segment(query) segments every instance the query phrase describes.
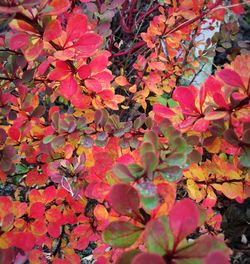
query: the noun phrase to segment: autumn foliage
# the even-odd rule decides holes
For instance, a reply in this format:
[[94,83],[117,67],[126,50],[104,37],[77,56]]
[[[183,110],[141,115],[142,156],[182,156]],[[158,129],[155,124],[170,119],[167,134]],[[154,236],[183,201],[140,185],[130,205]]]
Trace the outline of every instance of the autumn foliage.
[[[0,262],[6,264],[27,261],[32,264],[60,264],[81,263],[84,251],[93,244],[92,253],[97,264],[117,263],[148,264],[182,264],[187,263],[224,264],[229,263],[230,250],[225,244],[220,226],[222,217],[217,208],[219,196],[242,203],[250,194],[250,54],[238,52],[229,63],[219,66],[198,88],[193,84],[181,85],[181,77],[196,74],[202,60],[206,63],[211,40],[205,43],[205,49],[196,54],[196,36],[201,35],[203,25],[210,23],[208,30],[213,30],[213,22],[222,23],[228,12],[236,16],[244,12],[245,5],[233,0],[229,7],[225,8],[222,1],[193,1],[185,0],[145,1],[149,7],[141,12],[139,1],[116,0],[110,1],[73,0],[15,1],[4,0],[0,5],[1,20],[7,27],[0,37],[0,180],[2,188],[10,188],[10,193],[4,192],[0,198]],[[132,39],[134,44],[130,47],[122,46]],[[118,37],[114,31],[118,27],[121,33]],[[150,22],[145,29],[146,18]]]

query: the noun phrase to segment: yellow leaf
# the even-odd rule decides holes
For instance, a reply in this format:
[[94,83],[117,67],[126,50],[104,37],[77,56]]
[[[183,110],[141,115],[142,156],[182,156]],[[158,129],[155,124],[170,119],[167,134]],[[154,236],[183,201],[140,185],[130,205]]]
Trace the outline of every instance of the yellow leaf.
[[226,182],[222,184],[221,189],[221,190],[225,196],[231,199],[234,199],[241,196],[243,192],[243,186],[242,182]]
[[5,249],[9,248],[11,244],[10,243],[10,242],[7,237],[6,234],[8,233],[4,233],[0,238],[0,249]]
[[193,181],[195,180],[189,179],[187,181],[187,190],[190,198],[196,200],[196,202],[199,202],[204,198],[201,191],[199,190],[199,186]]

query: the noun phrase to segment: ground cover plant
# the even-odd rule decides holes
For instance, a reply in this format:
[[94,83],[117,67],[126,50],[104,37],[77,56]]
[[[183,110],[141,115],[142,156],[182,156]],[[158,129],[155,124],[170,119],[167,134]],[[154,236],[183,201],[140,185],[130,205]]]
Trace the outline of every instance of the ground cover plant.
[[[250,75],[249,31],[250,27],[249,1],[163,0],[142,1],[128,0],[3,0],[0,4],[0,226],[0,263],[63,264],[76,263],[88,263],[85,257],[91,255],[90,263],[174,264],[203,263],[207,264],[248,263],[250,228],[249,198],[250,194]],[[212,57],[213,63],[212,70],[200,84],[194,83]],[[216,28],[220,28],[212,37],[202,38],[204,31],[211,32]]]

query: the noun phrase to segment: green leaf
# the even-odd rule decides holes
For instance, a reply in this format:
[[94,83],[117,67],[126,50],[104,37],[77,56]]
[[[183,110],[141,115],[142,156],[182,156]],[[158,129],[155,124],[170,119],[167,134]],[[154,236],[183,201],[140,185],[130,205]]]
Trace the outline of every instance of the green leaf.
[[143,230],[144,229],[134,225],[129,222],[119,221],[115,222],[113,222],[109,224],[109,225],[104,231],[102,235],[102,238],[105,243],[115,248],[126,248],[132,245],[136,242]]
[[144,138],[144,142],[148,142],[151,143],[154,149],[157,149],[159,145],[158,137],[153,131],[149,131],[149,132],[145,134]]
[[116,163],[113,168],[113,171],[114,173],[121,181],[126,182],[130,182],[134,180],[134,178],[132,174],[126,165],[118,163]]
[[137,190],[139,191],[140,195],[140,199],[144,209],[147,211],[148,210],[152,210],[156,208],[158,204],[159,200],[157,190],[154,184],[148,181],[149,182],[144,182],[137,185]]
[[50,135],[43,138],[43,143],[46,144],[50,143],[52,140],[56,138],[56,136],[54,135]]
[[144,170],[140,165],[136,164],[129,164],[128,167],[130,172],[132,173],[133,177],[137,178],[141,178],[139,177],[143,176],[144,172]]
[[239,158],[241,165],[247,168],[250,168],[250,148],[244,148],[243,150],[242,148],[241,156]]
[[162,170],[160,170],[160,173],[164,179],[170,182],[174,182],[179,180],[182,176],[182,171],[180,167],[176,166],[171,166],[173,167],[168,167]]
[[156,196],[147,197],[143,196],[141,196],[141,202],[143,206],[143,207],[146,211],[155,209],[158,205],[159,201],[159,198],[156,194]]
[[140,151],[140,156],[142,157],[145,153],[150,152],[154,152],[155,150],[154,145],[152,143],[148,142],[144,142],[141,146]]
[[167,102],[169,107],[171,108],[175,107],[179,105],[177,101],[173,100],[171,97],[170,100],[169,98]]
[[64,136],[57,136],[52,140],[51,145],[54,150],[55,150],[65,145],[65,140]]
[[22,164],[16,164],[16,174],[24,174],[28,172],[29,170],[29,169],[26,165]]
[[131,264],[134,257],[140,253],[142,252],[138,249],[134,249],[123,253],[122,254],[118,259],[116,262],[116,264]]
[[145,244],[148,251],[152,253],[156,253],[162,256],[166,254],[168,250],[169,251],[172,250],[174,242],[174,238],[170,228],[168,219],[165,215],[161,217],[148,223],[146,227],[145,236]]
[[166,163],[170,166],[178,166],[180,167],[184,165],[186,161],[186,158],[184,154],[180,153],[175,153],[173,154],[172,154],[168,157],[167,158]]
[[150,173],[154,171],[157,167],[158,166],[158,162],[159,162],[157,157],[155,153],[153,152],[146,152],[142,157],[141,155],[141,160],[143,168],[148,172]]
[[174,140],[174,145],[175,145],[178,152],[182,153],[186,152],[187,148],[187,146],[186,142],[183,138],[179,137]]

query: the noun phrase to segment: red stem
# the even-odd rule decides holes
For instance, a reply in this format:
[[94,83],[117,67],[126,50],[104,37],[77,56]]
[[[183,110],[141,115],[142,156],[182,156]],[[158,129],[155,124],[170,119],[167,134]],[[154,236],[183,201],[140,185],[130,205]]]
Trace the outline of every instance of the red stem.
[[100,0],[97,0],[97,5],[98,11],[100,14],[101,10],[101,4]]
[[160,4],[157,4],[151,8],[145,13],[139,17],[131,28],[131,31],[133,31],[138,24],[147,16],[149,15],[154,11],[160,7]]
[[135,12],[135,6],[137,1],[136,0],[132,0],[131,3],[129,11],[128,19],[128,23],[127,23],[129,26],[130,28],[132,24],[133,13]]
[[181,29],[187,26],[188,26],[198,20],[203,17],[213,9],[218,6],[224,1],[222,0],[218,0],[213,4],[209,7],[209,8],[202,12],[199,16],[195,17],[192,19],[188,20],[184,23],[181,24],[173,29],[168,30],[164,36],[168,35],[168,34],[176,32],[176,31]]
[[126,55],[133,52],[134,50],[138,49],[143,46],[147,44],[143,41],[139,41],[141,42],[136,43],[134,46],[129,49],[128,50],[119,52],[112,55],[112,57],[117,57]]

